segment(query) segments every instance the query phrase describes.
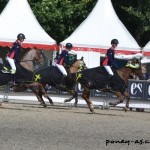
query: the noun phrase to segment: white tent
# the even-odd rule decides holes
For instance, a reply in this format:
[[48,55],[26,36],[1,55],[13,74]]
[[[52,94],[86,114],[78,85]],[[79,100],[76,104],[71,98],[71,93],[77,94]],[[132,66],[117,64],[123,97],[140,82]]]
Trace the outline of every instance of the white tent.
[[[134,54],[140,52],[140,48],[138,44],[119,19],[115,12],[111,2],[111,0],[98,0],[97,4],[89,15],[73,33],[72,33],[70,37],[69,37],[61,43],[63,46],[67,43],[70,42],[74,45],[74,50],[78,51],[78,55],[85,55],[85,56],[90,66],[94,66],[99,64],[98,60],[100,55],[100,51],[102,53],[106,53],[106,51],[110,46],[110,41],[115,38],[119,40],[120,45],[119,43],[117,50],[118,53],[130,54]],[[97,64],[92,64],[97,61]],[[90,60],[91,62],[90,64],[89,62]]]
[[21,33],[25,34],[26,39],[25,40],[22,46],[22,47],[27,48],[31,48],[36,47],[42,49],[48,50],[51,49],[55,49],[56,43],[56,41],[49,36],[40,25],[37,20],[32,11],[29,5],[27,0],[9,0],[8,4],[6,6],[2,12],[0,16],[0,46],[4,46],[2,47],[8,46],[12,46],[12,42],[13,42],[16,40],[17,36],[17,34]]
[[150,63],[150,40],[145,46],[143,49],[143,52],[145,56],[141,61],[142,64],[149,63]]
[[146,56],[150,56],[150,40],[145,46],[143,49],[144,55]]

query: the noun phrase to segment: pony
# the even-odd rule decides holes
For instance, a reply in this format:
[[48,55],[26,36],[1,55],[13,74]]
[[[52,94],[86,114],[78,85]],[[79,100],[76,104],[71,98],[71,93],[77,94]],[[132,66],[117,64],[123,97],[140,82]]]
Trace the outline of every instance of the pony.
[[[33,65],[34,61],[40,61],[38,62],[42,63],[42,56],[39,50],[33,49],[32,49],[27,52],[26,53],[21,60],[20,63],[18,62],[15,63],[17,69],[16,72],[15,76],[16,80],[32,80],[33,72],[32,73],[33,69]],[[0,64],[0,86],[8,84],[11,79],[11,75],[9,70],[10,68],[10,66],[8,65]]]
[[[101,66],[89,69],[84,70],[80,72],[80,77],[78,80],[78,81],[81,85],[83,87],[83,91],[81,95],[81,96],[86,102],[88,106],[88,107],[92,113],[96,113],[94,111],[94,107],[90,99],[89,98],[91,89],[97,89],[104,92],[109,92],[113,93],[117,96],[118,100],[119,101],[111,102],[108,104],[111,106],[115,106],[123,102],[123,97],[126,97],[127,101],[126,102],[125,110],[126,112],[129,106],[130,97],[126,91],[127,86],[128,84],[128,80],[130,76],[131,73],[141,76],[142,72],[141,70],[141,66],[140,62],[137,62],[136,63],[136,65],[139,67],[131,68],[130,65],[126,65],[117,70],[113,68],[112,69],[114,73],[110,81],[110,79],[109,74],[108,74],[103,66]],[[108,83],[109,82],[111,89],[106,88],[106,86]],[[135,64],[135,62],[134,60],[130,60],[132,61],[130,62]],[[126,63],[124,64],[127,64],[127,60]],[[93,75],[94,73],[94,77]],[[138,63],[138,66],[137,64]]]
[[49,100],[50,104],[54,105],[52,99],[45,93],[45,89],[47,92],[47,88],[46,87],[52,86],[60,90],[69,92],[69,93],[73,96],[68,99],[66,99],[66,101],[70,101],[73,99],[75,99],[75,104],[74,104],[76,107],[78,100],[78,95],[76,91],[75,90],[76,81],[78,77],[78,72],[86,68],[87,68],[85,63],[83,57],[82,58],[74,61],[70,66],[68,70],[68,76],[65,83],[66,87],[62,88],[63,87],[59,87],[60,81],[61,83],[62,74],[56,66],[52,66],[41,68],[40,68],[34,72],[33,80],[36,82],[32,85],[34,86],[36,83],[43,84],[41,85],[45,88],[44,89],[41,87],[37,90],[34,88],[29,87],[44,107],[48,107],[47,106],[44,101],[42,97],[43,96]]
[[[21,60],[20,63],[16,62],[15,65],[16,63],[16,68],[17,68],[15,76],[17,82],[18,81],[31,81],[33,76],[33,68],[34,70],[33,66],[35,61],[39,61],[41,64],[43,61],[42,53],[38,50],[36,49],[32,49],[25,53],[25,54]],[[10,67],[9,65],[0,64],[0,86],[5,85],[6,85],[10,82],[11,78],[11,75],[9,71]],[[39,84],[35,86],[38,86],[38,88],[41,88],[41,85]],[[29,88],[31,87],[29,86],[28,86]],[[2,106],[1,103],[0,106]],[[14,90],[15,92],[15,89]]]

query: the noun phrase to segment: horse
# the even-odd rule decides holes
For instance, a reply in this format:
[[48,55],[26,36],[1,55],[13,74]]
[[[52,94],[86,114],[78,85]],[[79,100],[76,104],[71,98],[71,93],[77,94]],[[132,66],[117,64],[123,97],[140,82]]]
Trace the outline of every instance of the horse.
[[[95,113],[93,104],[89,98],[91,89],[97,89],[104,92],[110,92],[115,94],[119,100],[114,102],[110,102],[109,105],[111,106],[115,106],[123,102],[123,97],[126,97],[127,101],[126,100],[126,105],[124,109],[126,112],[129,106],[130,97],[126,91],[127,86],[129,77],[131,73],[138,75],[140,75],[142,74],[140,61],[139,63],[138,61],[138,67],[136,68],[132,68],[126,65],[117,70],[113,68],[112,69],[114,73],[114,74],[111,79],[112,80],[108,79],[111,77],[109,75],[103,66],[99,66],[94,68],[84,70],[80,72],[80,77],[78,80],[78,81],[81,85],[83,87],[83,91],[81,95],[81,96],[86,102],[88,106],[88,107],[92,113]],[[106,88],[106,86],[109,82],[111,89]],[[135,62],[131,60],[132,64],[133,63]],[[93,75],[94,73],[94,77]]]
[[[21,60],[19,64],[19,62],[15,62],[16,68],[17,68],[16,71],[15,78],[18,80],[32,80],[33,74],[33,69],[34,69],[33,67],[34,61],[40,61],[38,62],[42,63],[42,56],[39,50],[33,49],[32,49],[27,52],[26,53]],[[9,65],[0,64],[0,86],[8,84],[11,79],[10,67]]]
[[[65,83],[66,87],[59,87],[60,81],[61,83],[62,74],[56,66],[52,66],[41,68],[35,71],[34,74],[33,80],[35,81],[35,84],[38,83],[42,84],[45,90],[47,90],[46,88],[47,84],[49,86],[55,87],[55,88],[60,90],[69,92],[69,93],[73,96],[68,99],[64,100],[67,101],[67,102],[73,100],[71,99],[75,99],[75,101],[74,105],[76,106],[78,101],[78,95],[76,91],[75,90],[76,80],[78,77],[78,72],[86,68],[87,68],[85,63],[82,56],[82,58],[74,61],[70,66],[68,70],[68,76]],[[32,88],[32,91],[40,101],[43,106],[46,107],[48,107],[47,106],[44,101],[42,97],[44,94],[44,97],[48,99],[51,105],[52,104],[53,106],[53,102],[51,98],[47,95],[43,89],[39,88],[38,91],[36,89]]]
[[[19,62],[14,63],[16,64],[16,69],[17,67],[15,77],[16,81],[21,81],[19,80],[24,81],[22,80],[27,81],[31,81],[33,76],[33,68],[34,70],[33,66],[35,61],[39,61],[41,63],[43,62],[43,58],[41,52],[39,50],[35,49],[32,49],[25,53],[25,54],[21,60],[19,64]],[[11,74],[9,70],[11,69],[9,65],[8,64],[4,65],[6,64],[0,64],[0,86],[9,84],[9,83],[11,79]]]

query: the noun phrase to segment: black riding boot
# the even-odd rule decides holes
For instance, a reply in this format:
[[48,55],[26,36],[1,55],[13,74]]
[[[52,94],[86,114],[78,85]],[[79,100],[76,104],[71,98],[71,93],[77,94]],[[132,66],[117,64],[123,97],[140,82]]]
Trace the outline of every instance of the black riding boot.
[[106,86],[107,89],[111,89],[111,84],[110,86],[113,75],[109,75],[108,82],[108,84]]
[[11,85],[15,85],[15,74],[11,74],[11,78],[9,84]]
[[61,81],[59,87],[64,88],[66,88],[66,84],[65,86],[67,76],[63,75],[61,79]]

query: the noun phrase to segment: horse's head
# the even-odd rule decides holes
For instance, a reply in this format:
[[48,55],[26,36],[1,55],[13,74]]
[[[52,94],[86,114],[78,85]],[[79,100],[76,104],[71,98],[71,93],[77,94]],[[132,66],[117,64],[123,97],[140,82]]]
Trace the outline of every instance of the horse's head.
[[141,61],[142,60],[138,59],[135,58],[130,61],[131,66],[130,67],[132,71],[132,74],[134,74],[140,78],[142,78],[143,74],[142,73]]
[[43,56],[41,51],[36,49],[32,49],[27,52],[26,53],[23,57],[20,63],[23,67],[31,71],[33,71],[33,68],[34,62],[39,62],[41,65],[43,62]]
[[41,65],[43,62],[43,51],[41,50],[37,50],[36,48],[35,54],[33,58],[33,60],[39,62]]
[[84,63],[84,59],[82,56],[81,59],[76,60],[70,67],[69,69],[70,73],[76,73],[85,69],[86,67],[87,69],[85,62]]

